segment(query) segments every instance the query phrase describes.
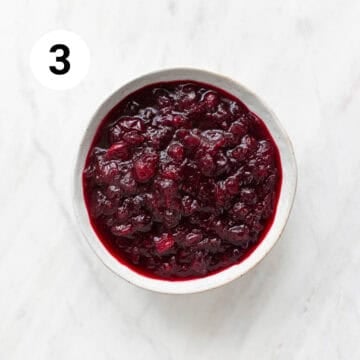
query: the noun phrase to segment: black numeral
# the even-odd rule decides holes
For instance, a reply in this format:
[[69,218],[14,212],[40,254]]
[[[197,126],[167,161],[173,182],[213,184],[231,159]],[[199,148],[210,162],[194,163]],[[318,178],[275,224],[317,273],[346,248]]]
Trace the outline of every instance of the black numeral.
[[70,54],[70,50],[66,45],[62,44],[54,44],[50,49],[51,54],[52,53],[56,53],[55,52],[61,49],[62,53],[60,56],[56,56],[56,62],[61,62],[63,65],[60,69],[55,66],[49,66],[51,72],[57,75],[63,75],[67,73],[70,69],[70,62],[66,59],[68,58]]

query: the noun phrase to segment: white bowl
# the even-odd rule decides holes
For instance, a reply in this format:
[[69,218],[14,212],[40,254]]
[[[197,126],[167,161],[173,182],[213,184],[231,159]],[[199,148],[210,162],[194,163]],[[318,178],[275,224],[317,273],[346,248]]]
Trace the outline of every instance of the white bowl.
[[[176,294],[182,294],[199,292],[218,287],[227,283],[243,275],[257,264],[270,250],[279,238],[286,224],[294,199],[297,180],[297,171],[295,158],[292,146],[288,137],[273,112],[253,93],[242,85],[226,77],[206,71],[189,68],[180,68],[176,69],[169,69],[151,73],[140,77],[123,86],[108,97],[98,109],[90,121],[79,148],[75,172],[74,204],[77,222],[91,247],[104,264],[116,274],[131,283],[146,289],[163,293]],[[120,262],[109,253],[97,236],[90,223],[83,196],[82,179],[82,173],[89,148],[98,126],[107,113],[119,102],[130,93],[147,85],[158,82],[175,81],[177,80],[192,80],[213,85],[232,94],[243,102],[264,121],[272,135],[279,149],[282,168],[282,185],[275,216],[272,226],[262,241],[252,253],[245,260],[218,273],[199,279],[179,281],[172,281],[152,279],[135,272]]]

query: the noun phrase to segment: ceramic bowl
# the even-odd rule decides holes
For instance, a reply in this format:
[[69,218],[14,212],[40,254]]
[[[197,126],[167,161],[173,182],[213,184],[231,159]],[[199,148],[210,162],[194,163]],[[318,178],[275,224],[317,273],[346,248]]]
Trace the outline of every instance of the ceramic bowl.
[[[297,175],[296,161],[290,140],[275,115],[270,109],[258,96],[236,81],[221,75],[202,70],[187,68],[179,68],[158,71],[144,75],[122,86],[112,94],[103,102],[89,121],[79,148],[75,171],[74,205],[77,223],[91,247],[103,263],[116,274],[129,282],[142,288],[162,293],[177,294],[195,293],[218,287],[242,276],[260,262],[271,249],[278,240],[285,226],[292,207],[296,189]],[[84,200],[82,184],[82,174],[87,154],[96,131],[101,121],[112,108],[125,97],[136,90],[153,83],[178,80],[192,80],[213,85],[232,94],[246,104],[250,110],[259,116],[265,123],[272,135],[279,149],[283,175],[280,195],[273,224],[262,241],[252,253],[245,260],[222,271],[206,277],[192,280],[176,281],[159,280],[147,277],[135,272],[112,256],[98,238],[90,223]]]

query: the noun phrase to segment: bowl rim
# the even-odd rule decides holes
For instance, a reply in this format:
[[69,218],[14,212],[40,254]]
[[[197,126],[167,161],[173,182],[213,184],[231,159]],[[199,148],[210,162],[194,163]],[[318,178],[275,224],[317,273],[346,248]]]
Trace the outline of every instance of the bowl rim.
[[[228,77],[210,71],[187,67],[169,68],[144,74],[124,84],[110,94],[98,107],[88,122],[77,152],[74,175],[73,204],[76,221],[83,235],[94,252],[104,265],[114,273],[129,282],[139,287],[152,291],[169,294],[185,294],[196,293],[216,288],[226,284],[242,276],[257,265],[270,251],[281,236],[286,224],[294,202],[297,184],[297,167],[293,147],[289,138],[276,116],[269,106],[253,92],[240,83]],[[122,99],[136,90],[153,83],[179,80],[197,81],[223,89],[238,98],[247,105],[249,109],[261,118],[270,132],[279,149],[282,172],[282,183],[276,211],[273,222],[271,226],[261,242],[249,256],[241,262],[233,265],[217,273],[197,279],[171,281],[151,278],[138,273],[121,263],[109,252],[98,238],[91,225],[83,196],[82,173],[88,151],[96,131],[103,118]]]

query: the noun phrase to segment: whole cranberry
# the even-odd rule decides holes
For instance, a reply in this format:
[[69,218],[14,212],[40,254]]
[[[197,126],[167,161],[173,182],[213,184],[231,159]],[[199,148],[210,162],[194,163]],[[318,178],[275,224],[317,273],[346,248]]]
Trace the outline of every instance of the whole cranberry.
[[134,174],[136,181],[141,182],[146,182],[150,180],[155,174],[157,169],[158,160],[158,156],[155,154],[144,154],[134,162]]
[[167,151],[170,157],[176,161],[176,162],[180,162],[183,160],[184,156],[184,150],[183,146],[179,143],[175,143],[175,142],[171,144],[170,144]]

